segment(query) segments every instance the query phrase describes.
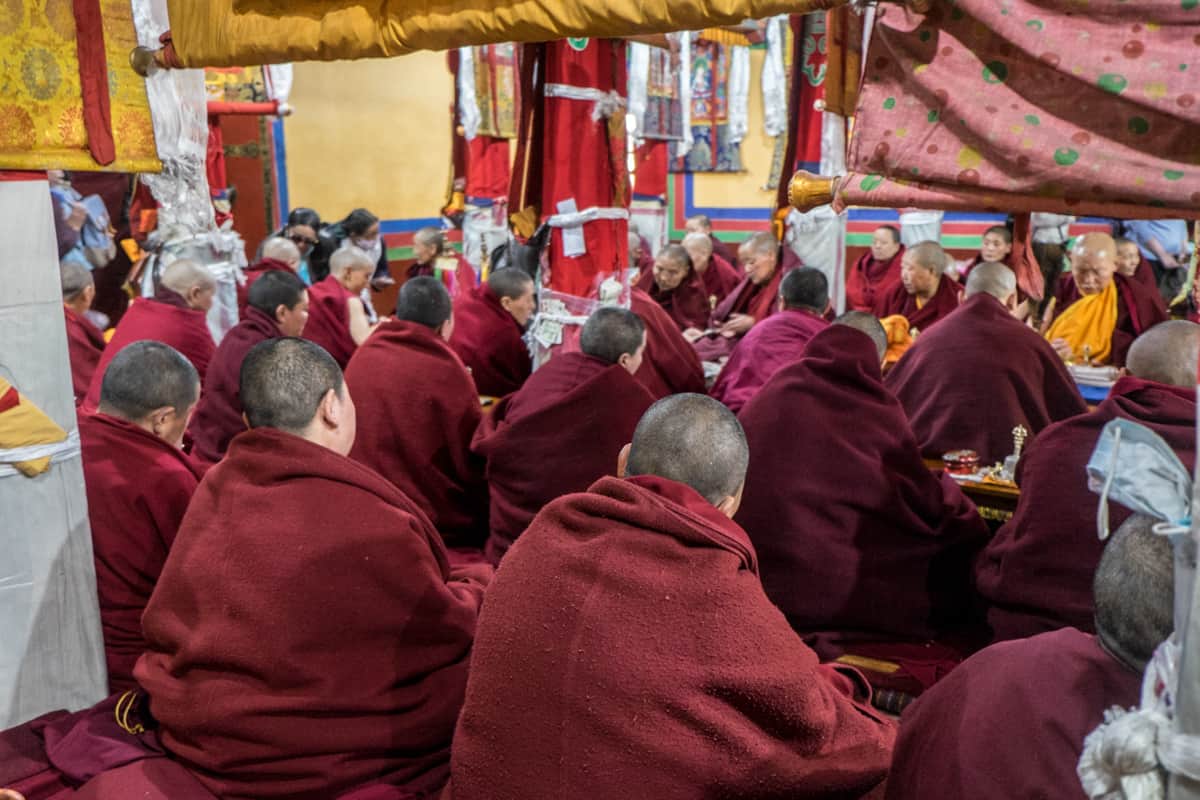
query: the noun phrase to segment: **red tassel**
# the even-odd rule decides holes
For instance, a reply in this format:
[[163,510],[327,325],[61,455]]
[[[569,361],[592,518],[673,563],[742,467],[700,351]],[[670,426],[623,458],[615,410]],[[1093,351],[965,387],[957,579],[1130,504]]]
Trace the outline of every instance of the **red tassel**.
[[73,0],[76,29],[77,54],[82,94],[83,115],[89,151],[95,161],[104,167],[116,160],[115,144],[113,139],[107,65],[100,0]]

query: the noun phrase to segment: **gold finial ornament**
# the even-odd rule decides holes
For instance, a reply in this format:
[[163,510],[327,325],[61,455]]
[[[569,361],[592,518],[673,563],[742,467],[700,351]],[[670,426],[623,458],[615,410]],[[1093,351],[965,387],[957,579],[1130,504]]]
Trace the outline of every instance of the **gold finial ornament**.
[[789,184],[788,197],[790,205],[799,211],[805,212],[822,205],[826,205],[832,202],[834,198],[834,188],[835,178],[816,175],[802,170],[795,173]]

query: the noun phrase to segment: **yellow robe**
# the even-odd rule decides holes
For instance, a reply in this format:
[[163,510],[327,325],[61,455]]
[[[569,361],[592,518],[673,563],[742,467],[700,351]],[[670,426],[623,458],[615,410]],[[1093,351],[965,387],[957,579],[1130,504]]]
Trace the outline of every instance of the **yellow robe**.
[[1064,310],[1054,321],[1046,333],[1047,340],[1064,339],[1071,348],[1073,362],[1086,364],[1089,360],[1101,363],[1107,361],[1112,352],[1112,339],[1118,315],[1118,290],[1114,280],[1101,293],[1084,296]]

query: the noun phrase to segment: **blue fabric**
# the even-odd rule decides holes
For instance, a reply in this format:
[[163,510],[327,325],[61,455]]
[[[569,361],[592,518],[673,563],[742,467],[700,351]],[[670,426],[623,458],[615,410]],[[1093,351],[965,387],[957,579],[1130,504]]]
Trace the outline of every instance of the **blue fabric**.
[[1159,256],[1149,249],[1146,243],[1152,239],[1157,240],[1168,254],[1179,256],[1183,254],[1181,247],[1185,248],[1188,237],[1186,222],[1181,219],[1161,219],[1157,220],[1133,220],[1125,222],[1123,227],[1126,236],[1137,244],[1142,255],[1149,261],[1159,261]]
[[1110,388],[1081,385],[1083,384],[1077,384],[1079,391],[1085,402],[1095,405],[1106,399],[1110,391]]

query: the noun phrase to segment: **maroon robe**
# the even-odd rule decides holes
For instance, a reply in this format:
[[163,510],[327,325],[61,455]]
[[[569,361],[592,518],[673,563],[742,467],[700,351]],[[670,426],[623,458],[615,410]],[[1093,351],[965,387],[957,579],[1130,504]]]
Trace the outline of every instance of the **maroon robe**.
[[[1155,325],[1168,319],[1161,296],[1157,289],[1149,290],[1140,282],[1117,273],[1114,278],[1118,291],[1118,314],[1113,334],[1109,364],[1118,367],[1124,366],[1128,351],[1133,342],[1139,335]],[[1056,316],[1082,297],[1076,286],[1073,275],[1066,274],[1059,281],[1056,296]]]
[[264,258],[244,269],[245,283],[237,287],[237,297],[239,317],[244,317],[248,306],[248,294],[251,287],[261,276],[274,271],[296,274],[286,262],[271,258]]
[[637,288],[646,293],[666,311],[681,331],[690,328],[705,329],[711,312],[708,295],[698,274],[689,266],[688,271],[680,285],[670,290],[662,290],[656,282],[652,270],[643,274],[637,282]]
[[786,309],[755,325],[738,343],[709,394],[737,413],[779,369],[798,360],[803,355],[805,346],[815,335],[829,325],[824,319],[807,311],[796,309]]
[[[759,322],[778,311],[779,297],[779,288],[784,272],[778,266],[771,277],[764,284],[754,284],[747,274],[733,291],[715,307],[710,318],[709,328],[719,328],[734,314],[748,314]],[[730,354],[740,337],[727,337],[720,335],[704,336],[695,342],[695,348],[702,361],[715,361]]]
[[1141,284],[1148,292],[1158,299],[1165,312],[1165,303],[1158,288],[1153,269],[1148,260],[1142,255],[1133,276],[1126,276],[1133,282]]
[[207,323],[206,312],[188,307],[182,297],[173,291],[163,289],[153,298],[136,298],[123,316],[101,358],[82,406],[86,412],[98,409],[104,372],[114,356],[133,341],[152,340],[169,345],[190,361],[203,381],[216,347]]
[[67,333],[68,352],[72,375],[72,382],[76,407],[84,401],[99,364],[106,345],[102,332],[85,316],[64,305],[63,307]]
[[695,350],[682,334],[669,315],[645,293],[635,288],[631,288],[631,310],[641,318],[646,328],[646,345],[642,363],[635,375],[638,380],[656,400],[672,394],[686,392],[701,393],[706,391],[703,369]]
[[939,458],[951,449],[974,449],[985,466],[1002,461],[1013,452],[1013,429],[1020,424],[1034,437],[1049,424],[1084,412],[1088,409],[1063,361],[1044,338],[1012,316],[1004,306],[988,293],[972,296],[934,328],[921,335],[888,374],[885,383],[903,405],[924,457]]
[[487,487],[483,480],[483,461],[470,453],[470,443],[483,415],[479,398],[469,374],[453,350],[431,328],[414,322],[394,320],[383,323],[354,355],[346,372],[346,381],[357,404],[371,412],[359,415],[357,434],[351,457],[387,478],[424,512],[450,547],[482,548],[487,532]]
[[918,309],[915,295],[910,295],[902,283],[898,282],[887,291],[876,296],[873,314],[880,319],[897,314],[902,315],[908,320],[910,328],[916,328],[919,332],[923,332],[955,310],[959,305],[963,287],[944,275],[939,278],[939,286],[935,293],[922,307]]
[[84,415],[79,418],[84,474],[110,691],[115,693],[138,688],[133,678],[133,666],[145,648],[141,625],[141,616],[157,583],[190,500],[199,482],[199,470],[180,450],[130,422],[104,414]]
[[442,541],[427,519],[399,490],[368,468],[304,439],[271,429],[255,429],[237,436],[223,461],[208,472],[193,498],[159,585],[142,619],[148,647],[134,673],[148,695],[164,747],[212,792],[222,797],[318,800],[378,781],[421,793],[436,793],[447,777],[450,740],[465,688],[470,647],[488,572],[479,566],[459,576],[451,573]]
[[490,533],[486,549],[487,557],[496,564],[543,506],[562,495],[583,491],[600,477],[615,473],[619,451],[631,441],[634,428],[655,399],[624,367],[578,352],[557,355],[539,369],[518,392],[503,399],[484,417],[472,444],[472,451],[487,459],[486,474],[490,492]]
[[710,259],[707,269],[700,274],[706,293],[710,301],[715,298],[717,305],[736,289],[743,277],[731,262],[714,252]]
[[1136,706],[1140,698],[1141,676],[1102,649],[1096,637],[1069,628],[1026,639],[994,645],[974,655],[904,711],[886,792],[886,800],[928,800],[932,798],[970,798],[974,800],[1012,800],[1022,798],[1086,799],[1075,769],[1086,737],[1102,723],[1108,708]]
[[709,237],[712,244],[714,256],[718,256],[729,264],[735,264],[737,261],[737,255],[734,248],[710,233]]
[[743,531],[687,485],[647,475],[626,480],[604,477],[586,492],[559,499],[544,509],[506,557],[481,615],[464,709],[456,731],[449,795],[455,800],[560,798],[565,795],[591,799],[737,797],[861,797],[886,774],[894,732],[891,724],[851,697],[853,677],[820,664],[761,591],[754,549]]
[[[974,568],[977,590],[987,604],[987,616],[995,641],[1019,638],[1066,626],[1094,632],[1092,580],[1105,544],[1097,536],[1096,515],[1099,497],[1087,488],[1086,467],[1104,425],[1116,418],[1125,418],[1149,427],[1169,444],[1190,472],[1194,466],[1196,430],[1195,389],[1171,386],[1128,377],[1120,379],[1096,410],[1048,427],[1031,442],[1018,465],[1016,478],[1022,492],[1013,518],[1002,527],[981,554]],[[1109,502],[1109,526],[1114,532],[1131,512],[1119,504]]]
[[962,632],[969,621],[971,559],[986,540],[989,531],[972,504],[949,476],[936,476],[924,464],[901,405],[882,383],[878,354],[870,337],[849,327],[834,324],[811,339],[801,360],[780,370],[745,407],[739,416],[749,441],[751,456],[744,500],[737,517],[760,553],[764,589],[802,634],[828,633],[823,638],[833,644],[856,641],[924,641]]
[[870,250],[864,253],[850,269],[846,279],[846,309],[851,310],[871,312],[874,307],[876,298],[886,294],[901,282],[901,262],[906,248],[900,244],[899,251],[890,259],[884,262],[874,258]]
[[247,306],[239,323],[224,337],[214,356],[205,380],[202,396],[189,425],[193,456],[205,464],[215,464],[223,457],[233,437],[246,429],[240,397],[240,370],[246,355],[256,344],[282,336],[275,320],[257,308]]
[[504,309],[495,293],[485,284],[481,284],[466,297],[456,300],[454,308],[455,324],[450,343],[451,347],[471,372],[477,391],[480,395],[502,397],[519,389],[533,371],[529,351],[522,338],[523,330],[510,313]]
[[350,332],[348,301],[362,302],[360,298],[345,288],[331,275],[309,287],[309,316],[303,332],[303,337],[323,347],[344,371],[357,346]]

